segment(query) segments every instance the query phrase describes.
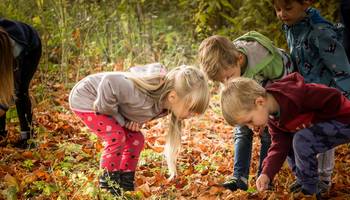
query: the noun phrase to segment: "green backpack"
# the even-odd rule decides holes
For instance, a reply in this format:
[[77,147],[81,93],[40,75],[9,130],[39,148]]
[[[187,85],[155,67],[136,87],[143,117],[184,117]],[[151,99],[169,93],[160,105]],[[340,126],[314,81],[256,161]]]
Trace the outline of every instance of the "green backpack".
[[270,65],[272,70],[280,69],[279,65],[280,66],[283,66],[283,62],[277,48],[273,45],[273,43],[269,38],[258,32],[254,31],[250,31],[234,40],[234,42],[239,40],[250,41],[256,41],[260,43],[263,46],[270,52],[269,56],[268,56],[261,61],[255,68],[245,72],[244,76],[250,78],[254,78],[254,76],[258,74],[263,70],[264,70],[267,65]]

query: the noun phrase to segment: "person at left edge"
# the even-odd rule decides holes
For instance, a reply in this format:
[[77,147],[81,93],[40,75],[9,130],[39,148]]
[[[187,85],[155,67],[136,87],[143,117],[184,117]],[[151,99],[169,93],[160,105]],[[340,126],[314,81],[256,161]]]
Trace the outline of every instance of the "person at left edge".
[[22,22],[1,18],[0,19],[0,89],[0,136],[6,137],[7,133],[6,126],[6,112],[14,99],[15,102],[20,125],[20,139],[16,145],[17,147],[24,148],[28,148],[28,141],[33,135],[32,110],[32,106],[29,94],[29,85],[38,67],[42,51],[41,39],[37,31],[31,26]]

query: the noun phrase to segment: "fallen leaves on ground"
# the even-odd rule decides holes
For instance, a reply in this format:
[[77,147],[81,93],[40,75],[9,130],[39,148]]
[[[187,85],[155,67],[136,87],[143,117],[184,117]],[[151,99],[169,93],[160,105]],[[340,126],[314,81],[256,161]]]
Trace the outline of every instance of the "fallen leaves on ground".
[[[258,138],[254,136],[252,159],[248,192],[240,190],[233,192],[218,186],[233,174],[233,141],[232,128],[226,124],[220,114],[218,104],[218,97],[214,96],[210,107],[206,113],[198,118],[189,119],[184,124],[182,139],[182,148],[178,162],[178,176],[172,181],[168,181],[167,168],[162,154],[167,126],[167,119],[154,120],[146,124],[142,131],[146,137],[145,148],[141,156],[136,176],[137,191],[126,194],[124,198],[145,199],[197,199],[201,200],[222,199],[242,200],[247,199],[264,199],[268,200],[277,199],[285,200],[290,199],[311,199],[315,197],[306,197],[301,194],[290,194],[287,190],[289,185],[294,181],[294,177],[286,165],[275,178],[274,191],[257,192],[254,184],[259,157],[260,144]],[[110,195],[98,188],[99,162],[99,158],[103,147],[100,141],[86,129],[77,117],[69,111],[67,103],[68,93],[61,85],[53,85],[55,91],[52,102],[44,101],[38,104],[35,109],[36,133],[34,142],[38,145],[34,150],[21,150],[13,147],[11,143],[16,140],[15,122],[9,122],[10,134],[5,143],[2,141],[0,149],[0,193],[4,199],[113,199]],[[350,154],[349,145],[342,145],[336,149],[336,163],[332,183],[332,187],[327,197],[334,199],[350,199]]]

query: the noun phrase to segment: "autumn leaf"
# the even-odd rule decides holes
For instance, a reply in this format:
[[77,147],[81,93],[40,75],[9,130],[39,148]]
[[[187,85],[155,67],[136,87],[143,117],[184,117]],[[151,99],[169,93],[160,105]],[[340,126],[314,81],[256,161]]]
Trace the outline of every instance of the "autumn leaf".
[[27,159],[32,159],[33,157],[33,153],[30,151],[24,151],[22,154],[23,157]]
[[150,197],[151,195],[151,191],[149,185],[146,183],[138,187],[138,190],[141,191],[144,197]]
[[9,187],[15,187],[17,192],[18,190],[19,192],[19,186],[18,182],[16,178],[8,174],[6,174],[4,178],[4,181],[8,188]]

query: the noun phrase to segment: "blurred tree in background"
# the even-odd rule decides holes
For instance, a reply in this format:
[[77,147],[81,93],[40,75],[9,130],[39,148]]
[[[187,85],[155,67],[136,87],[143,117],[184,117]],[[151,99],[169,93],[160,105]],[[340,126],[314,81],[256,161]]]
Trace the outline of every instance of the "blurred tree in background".
[[[207,0],[83,0],[2,0],[0,7],[0,16],[25,22],[33,25],[40,33],[42,37],[44,48],[41,71],[48,78],[54,78],[67,83],[77,80],[89,73],[103,70],[124,69],[132,65],[153,62],[161,62],[169,67],[185,64],[195,64],[195,57],[198,46],[203,39],[214,34],[226,35],[232,39],[251,30],[257,30],[271,38],[278,47],[286,48],[285,38],[280,28],[281,24],[275,15],[271,0],[219,0],[215,1]],[[314,6],[328,19],[334,22],[338,22],[338,2],[334,0],[314,2]]]

